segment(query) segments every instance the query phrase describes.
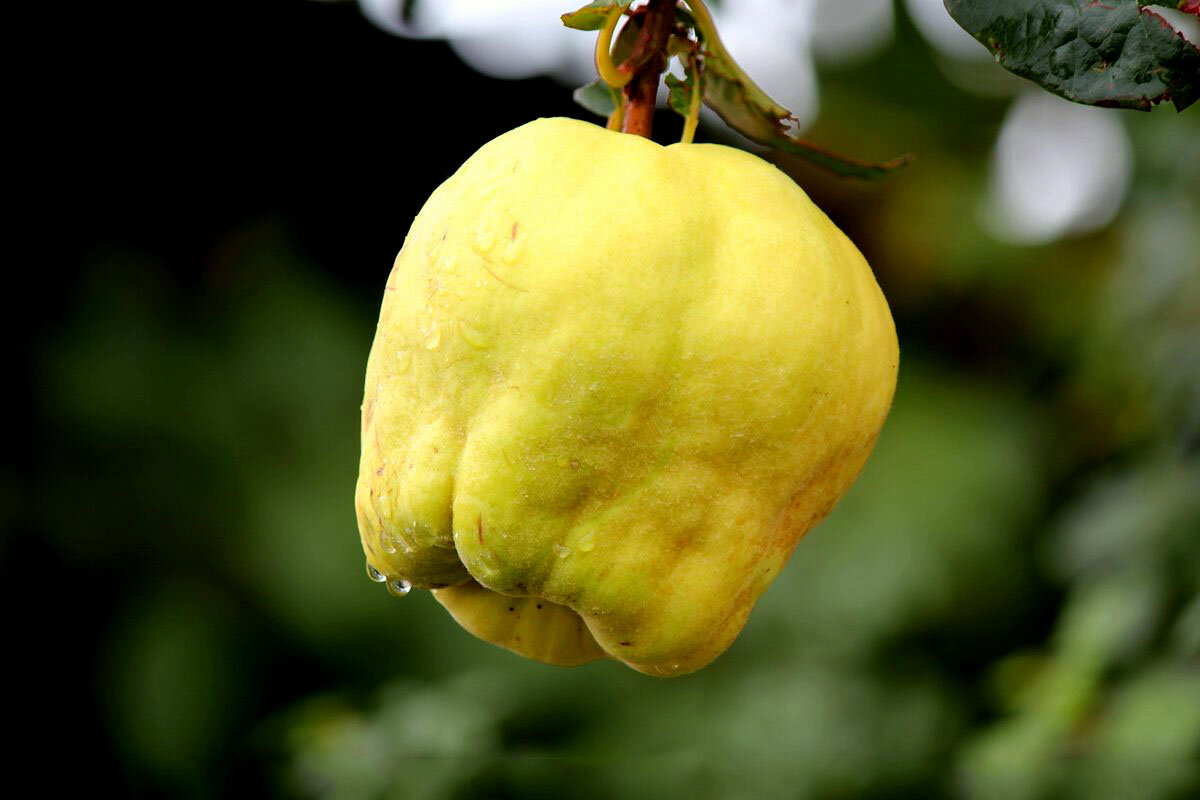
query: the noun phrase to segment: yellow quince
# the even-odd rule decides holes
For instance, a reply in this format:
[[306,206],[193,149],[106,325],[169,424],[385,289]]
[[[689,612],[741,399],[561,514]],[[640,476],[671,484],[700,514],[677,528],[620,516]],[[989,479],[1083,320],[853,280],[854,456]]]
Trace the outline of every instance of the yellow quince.
[[891,406],[899,352],[889,308],[862,254],[784,173],[752,154],[715,144],[660,144],[570,119],[540,119],[488,142],[434,192],[414,221],[390,274],[367,367],[356,507],[369,572],[399,593],[427,587],[463,627],[488,641],[551,664],[573,665],[608,656],[651,675],[678,675],[701,668],[731,645],[760,595],[780,572],[800,538],[831,510],[859,473]]

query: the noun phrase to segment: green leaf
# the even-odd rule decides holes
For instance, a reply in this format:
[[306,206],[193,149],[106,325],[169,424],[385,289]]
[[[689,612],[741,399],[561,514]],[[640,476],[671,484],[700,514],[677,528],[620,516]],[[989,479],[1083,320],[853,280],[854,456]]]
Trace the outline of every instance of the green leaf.
[[703,92],[703,71],[696,59],[685,59],[685,79],[682,80],[671,74],[666,75],[666,84],[668,88],[668,106],[686,119],[690,112],[692,96],[699,82],[701,92]]
[[[1200,49],[1186,40],[1159,15],[1136,0],[947,0],[944,4],[954,20],[993,52],[1002,66],[1060,96],[1084,104],[1147,110],[1155,103],[1170,99],[1180,112],[1200,97]],[[1179,7],[1189,10],[1186,2]]]
[[[775,102],[751,81],[727,52],[716,33],[711,16],[702,3],[691,3],[688,9],[676,5],[676,21],[686,28],[693,28],[704,45],[697,64],[690,57],[687,81],[668,76],[669,102],[672,108],[686,117],[693,85],[698,81],[702,87],[702,98],[727,124],[752,141],[804,157],[842,175],[876,179],[912,160],[912,155],[907,155],[882,163],[859,161],[827,151],[794,135],[799,122],[789,110]],[[631,0],[594,0],[588,5],[562,16],[565,26],[583,30],[601,29],[614,7],[626,8]],[[604,98],[602,84],[594,83],[575,91],[575,100],[593,113],[608,115],[615,106],[615,98]],[[633,56],[641,22],[635,16],[623,27],[613,48],[613,61],[619,64]]]
[[578,88],[574,91],[573,98],[576,103],[593,113],[607,118],[616,110],[616,100],[614,90],[602,81],[598,80]]
[[626,22],[616,34],[611,53],[613,61],[617,66],[621,64],[633,55],[644,21],[641,16],[627,18]]
[[773,100],[745,74],[710,33],[705,39],[705,74],[703,99],[730,127],[757,143],[803,157],[840,175],[870,179],[878,179],[912,161],[914,157],[910,153],[882,163],[855,160],[826,150],[797,136],[798,120],[789,110]]
[[561,18],[565,26],[579,30],[600,30],[604,25],[611,11],[615,7],[626,8],[633,0],[593,0],[593,2],[575,11],[562,14]]
[[681,80],[673,75],[669,74],[665,78],[668,89],[668,106],[677,113],[686,118],[689,114],[691,93],[694,89],[690,80]]

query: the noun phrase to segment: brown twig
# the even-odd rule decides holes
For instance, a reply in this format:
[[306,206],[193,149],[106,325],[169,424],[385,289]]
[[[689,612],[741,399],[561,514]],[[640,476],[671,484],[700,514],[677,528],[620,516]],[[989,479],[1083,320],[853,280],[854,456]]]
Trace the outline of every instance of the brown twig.
[[634,51],[629,60],[639,66],[632,79],[624,89],[627,102],[622,131],[651,138],[654,111],[660,77],[666,66],[668,40],[674,25],[674,15],[676,0],[649,0],[648,4],[639,11],[644,15],[643,24]]

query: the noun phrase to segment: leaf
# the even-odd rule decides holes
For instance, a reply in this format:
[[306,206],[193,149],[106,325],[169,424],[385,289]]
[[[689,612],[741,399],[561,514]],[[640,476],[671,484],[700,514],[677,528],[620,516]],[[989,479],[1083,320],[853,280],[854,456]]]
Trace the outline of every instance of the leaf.
[[913,160],[913,155],[904,155],[883,163],[860,161],[830,152],[794,135],[798,120],[786,109],[768,100],[770,105],[761,103],[743,84],[711,69],[706,82],[704,100],[729,126],[755,142],[806,158],[841,175],[872,179],[880,178]]
[[573,98],[576,103],[593,113],[605,117],[610,115],[616,110],[616,99],[614,95],[614,90],[600,79],[578,88],[573,93]]
[[[679,26],[695,29],[704,46],[697,69],[690,65],[686,82],[668,76],[669,102],[673,109],[687,117],[692,86],[698,79],[702,86],[702,98],[727,124],[752,141],[804,157],[839,174],[864,178],[878,178],[912,160],[911,154],[883,163],[857,161],[825,150],[794,135],[799,122],[790,111],[774,101],[755,85],[733,60],[717,36],[711,16],[702,3],[691,3],[687,9],[676,4],[675,17]],[[626,8],[632,0],[594,0],[588,5],[561,17],[566,26],[583,30],[597,30],[602,28],[614,7]],[[641,20],[634,16],[622,29],[613,47],[613,61],[619,64],[638,58],[637,43]],[[615,106],[615,98],[603,96],[605,87],[599,82],[575,90],[574,99],[594,114],[609,115]],[[624,63],[624,68],[636,68],[638,64]],[[679,41],[676,47],[687,47]]]
[[611,53],[612,59],[615,64],[620,65],[632,56],[636,48],[637,41],[645,21],[641,16],[628,18],[625,24],[616,34]]
[[685,66],[685,78],[682,80],[671,74],[666,75],[666,84],[668,88],[668,96],[667,101],[670,108],[687,119],[690,113],[692,96],[698,84],[703,93],[703,72],[695,58],[682,59]]
[[668,89],[668,97],[667,101],[670,108],[685,118],[689,115],[691,94],[693,90],[692,80],[681,80],[670,73],[665,78]]
[[880,178],[912,161],[914,157],[908,154],[880,163],[856,160],[825,150],[797,136],[798,120],[789,110],[773,100],[751,80],[731,58],[710,29],[703,33],[705,47],[704,60],[705,74],[703,100],[731,127],[754,142],[806,158],[840,175],[871,179]]
[[593,2],[575,11],[562,14],[561,18],[565,26],[579,30],[600,30],[604,25],[609,15],[614,7],[626,8],[633,0],[593,0]]
[[[619,91],[609,86],[601,78],[578,88],[572,93],[575,102],[591,112],[604,117],[609,117],[617,108]],[[642,20],[637,17],[629,19],[617,34],[612,47],[612,55],[614,63],[620,64],[631,56],[634,50],[636,42],[642,26]]]
[[712,17],[702,0],[688,2],[688,13],[684,16],[678,8],[676,18],[694,29],[702,44],[703,101],[733,129],[755,142],[806,158],[840,175],[875,179],[912,161],[913,156],[905,155],[884,163],[858,161],[825,150],[796,136],[799,121],[789,110],[773,100],[744,73],[725,48],[716,31]]
[[[562,20],[566,26],[581,30],[597,30],[603,27],[611,10],[618,6],[623,8],[629,5],[633,0],[594,0],[593,3],[574,12],[562,15]],[[612,44],[611,56],[614,63],[620,65],[633,55],[643,23],[641,16],[634,16],[629,18],[617,33]],[[636,68],[637,64],[629,63],[626,68]]]
[[[1060,96],[1083,104],[1149,110],[1153,104],[1170,99],[1180,112],[1200,97],[1200,49],[1188,42],[1160,16],[1137,0],[945,0],[946,9],[963,28],[992,51],[1002,66]],[[1178,6],[1188,12],[1188,0]]]

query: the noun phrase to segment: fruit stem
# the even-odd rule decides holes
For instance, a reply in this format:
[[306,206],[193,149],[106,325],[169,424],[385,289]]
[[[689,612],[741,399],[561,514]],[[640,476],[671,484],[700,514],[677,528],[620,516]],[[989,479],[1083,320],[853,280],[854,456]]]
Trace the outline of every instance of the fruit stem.
[[674,25],[676,0],[650,0],[640,11],[645,17],[631,61],[640,65],[634,73],[632,79],[623,89],[627,100],[623,124],[623,132],[651,138],[654,111],[661,74],[666,66],[666,54],[669,37]]

